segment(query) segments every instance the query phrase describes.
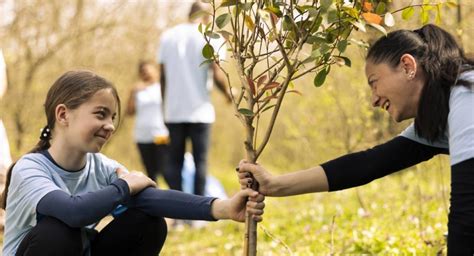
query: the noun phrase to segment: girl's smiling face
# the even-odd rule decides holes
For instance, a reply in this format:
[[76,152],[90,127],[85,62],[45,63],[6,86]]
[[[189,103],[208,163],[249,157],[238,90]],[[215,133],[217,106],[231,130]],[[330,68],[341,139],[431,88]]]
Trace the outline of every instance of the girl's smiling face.
[[82,152],[99,152],[103,146],[110,138],[115,129],[114,121],[117,114],[117,101],[111,89],[103,89],[96,92],[92,97],[77,108],[78,109],[67,110],[68,114],[68,120],[65,138],[71,146],[76,148]]

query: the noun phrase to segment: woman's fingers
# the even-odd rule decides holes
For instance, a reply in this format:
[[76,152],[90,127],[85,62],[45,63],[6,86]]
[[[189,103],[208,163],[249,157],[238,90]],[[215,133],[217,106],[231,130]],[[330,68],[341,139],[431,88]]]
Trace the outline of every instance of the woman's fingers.
[[251,196],[249,197],[249,201],[254,202],[263,202],[265,198],[266,197],[262,194],[258,194],[257,196]]

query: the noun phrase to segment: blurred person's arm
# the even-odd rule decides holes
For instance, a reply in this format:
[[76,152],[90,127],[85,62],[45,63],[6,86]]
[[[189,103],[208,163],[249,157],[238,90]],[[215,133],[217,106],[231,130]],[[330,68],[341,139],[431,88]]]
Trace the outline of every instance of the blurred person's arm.
[[214,82],[219,90],[220,91],[221,91],[226,98],[226,100],[230,103],[232,100],[231,96],[228,90],[227,89],[225,78],[223,72],[216,63],[212,63],[211,65],[213,76],[213,78]]
[[145,87],[142,82],[137,82],[131,90],[129,96],[127,103],[126,114],[129,115],[134,115],[136,111],[136,95],[139,91],[144,89]]
[[126,114],[129,115],[134,115],[136,110],[135,105],[135,98],[136,90],[134,87],[130,92],[127,103]]
[[0,99],[5,93],[8,85],[7,76],[7,71],[6,64],[4,59],[2,50],[0,48]]
[[161,93],[163,105],[164,106],[166,87],[166,82],[165,69],[164,64],[159,64],[160,78],[160,83]]

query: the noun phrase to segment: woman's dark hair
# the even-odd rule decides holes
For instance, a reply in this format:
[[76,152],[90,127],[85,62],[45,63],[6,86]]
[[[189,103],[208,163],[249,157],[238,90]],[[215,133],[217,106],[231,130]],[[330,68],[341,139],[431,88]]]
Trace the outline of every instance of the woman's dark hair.
[[463,80],[458,80],[460,74],[466,71],[474,69],[474,60],[470,59],[466,57],[463,50],[456,42],[453,36],[446,31],[435,25],[429,24],[413,31],[407,30],[399,30],[391,32],[374,43],[369,49],[366,60],[375,64],[386,63],[394,68],[399,65],[402,54],[411,54],[416,60],[418,65],[423,71],[426,78],[426,82],[422,90],[417,115],[415,119],[415,130],[418,135],[430,141],[434,141],[444,134],[447,125],[447,121],[449,110],[449,99],[452,86],[461,85],[467,86],[470,82]]
[[[42,131],[40,138],[40,140],[33,149],[27,153],[33,153],[48,149],[50,146],[51,133],[55,126],[55,109],[59,104],[63,104],[69,109],[76,109],[81,105],[86,102],[97,92],[104,89],[110,89],[116,100],[118,111],[118,119],[120,120],[121,109],[120,106],[120,99],[117,91],[113,84],[104,78],[90,71],[80,70],[76,71],[70,71],[65,73],[55,81],[48,91],[44,105],[44,108],[47,120],[47,125]],[[10,182],[12,170],[15,164],[14,162],[7,171],[5,188],[0,198],[0,207],[4,209],[6,208],[7,197],[8,189]]]

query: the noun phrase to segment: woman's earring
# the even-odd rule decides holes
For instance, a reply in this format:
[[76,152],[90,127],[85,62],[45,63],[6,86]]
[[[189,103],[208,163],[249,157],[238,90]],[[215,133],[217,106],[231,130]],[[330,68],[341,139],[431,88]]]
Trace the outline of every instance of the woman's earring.
[[415,75],[415,72],[414,71],[410,71],[410,73],[408,75],[408,79],[413,79]]

